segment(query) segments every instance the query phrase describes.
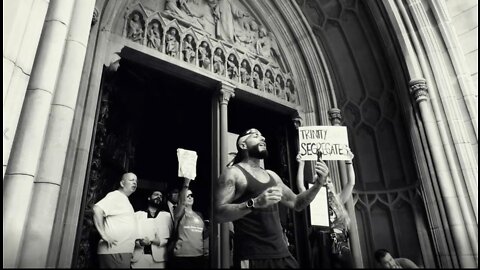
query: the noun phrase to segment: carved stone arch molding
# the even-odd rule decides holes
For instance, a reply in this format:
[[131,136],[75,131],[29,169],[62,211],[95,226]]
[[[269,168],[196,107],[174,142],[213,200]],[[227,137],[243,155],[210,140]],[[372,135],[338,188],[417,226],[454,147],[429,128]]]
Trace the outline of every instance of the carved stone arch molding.
[[[109,80],[121,64],[122,50],[126,48],[131,51],[137,51],[150,56],[200,73],[211,81],[224,81],[235,86],[237,92],[250,92],[258,95],[259,100],[270,100],[267,105],[291,114],[306,125],[328,124],[327,110],[336,105],[335,97],[322,53],[313,34],[296,2],[291,0],[285,1],[267,0],[263,1],[219,0],[225,5],[232,4],[247,13],[252,22],[242,26],[255,32],[254,42],[261,37],[266,38],[265,44],[259,45],[264,51],[246,48],[214,35],[206,35],[205,32],[215,33],[212,16],[204,16],[205,22],[192,22],[189,16],[175,10],[165,11],[166,4],[177,1],[155,0],[97,0],[95,5],[99,15],[98,21],[91,29],[75,114],[68,154],[72,158],[64,173],[70,184],[69,190],[62,193],[70,211],[57,214],[62,230],[56,231],[60,248],[57,253],[52,252],[49,260],[57,267],[86,267],[87,258],[82,256],[92,243],[83,242],[78,236],[83,231],[93,227],[92,221],[83,218],[89,216],[85,198],[94,198],[87,192],[98,192],[93,184],[89,186],[90,178],[98,179],[98,173],[91,165],[101,149],[93,149],[95,138],[103,135],[98,128],[99,116],[98,110],[108,111],[109,100],[105,92],[100,95],[101,88],[116,82]],[[278,74],[284,81],[285,97],[273,94],[269,95],[259,92],[251,86],[251,79],[243,84],[240,78],[230,79],[226,71],[222,76],[213,73],[213,50],[218,47],[223,48],[226,57],[231,54],[235,55],[238,68],[245,59],[251,77],[255,65],[259,65],[263,71],[271,69],[274,82]],[[210,66],[201,68],[199,58],[188,62],[183,60],[181,43],[187,33],[193,34],[195,42],[195,57],[199,57],[202,42],[208,45]],[[177,28],[178,53],[175,58],[166,54],[166,31],[172,28]],[[187,3],[197,3],[200,7],[189,11],[207,12],[207,0],[192,0]],[[157,26],[159,31],[158,40],[149,39],[150,31],[156,30]],[[264,55],[268,47],[271,55]]]

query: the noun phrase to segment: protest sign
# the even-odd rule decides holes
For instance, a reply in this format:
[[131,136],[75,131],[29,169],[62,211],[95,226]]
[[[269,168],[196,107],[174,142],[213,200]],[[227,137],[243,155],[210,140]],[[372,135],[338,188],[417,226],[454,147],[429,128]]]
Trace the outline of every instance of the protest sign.
[[196,176],[196,170],[197,154],[195,151],[187,150],[178,147],[177,151],[178,163],[179,163],[178,172],[178,176],[181,177],[185,177],[189,179],[194,180]]
[[[327,189],[325,188],[321,188],[317,195],[311,203],[310,206],[310,215],[311,225],[318,226],[329,227],[329,217],[328,208]],[[310,184],[309,184],[310,189],[314,185]]]
[[320,149],[322,153],[322,160],[349,160],[347,154],[348,140],[347,129],[343,126],[307,126],[305,127],[299,127],[299,146],[301,158],[303,160],[317,160],[317,151]]

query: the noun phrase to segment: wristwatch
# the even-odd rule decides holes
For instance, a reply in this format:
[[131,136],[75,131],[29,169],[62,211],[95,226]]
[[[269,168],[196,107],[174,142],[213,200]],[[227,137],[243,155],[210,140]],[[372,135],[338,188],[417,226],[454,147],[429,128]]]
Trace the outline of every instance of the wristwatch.
[[246,207],[250,209],[250,208],[254,208],[254,200],[253,198],[249,198],[251,199],[247,200],[245,204],[246,204]]

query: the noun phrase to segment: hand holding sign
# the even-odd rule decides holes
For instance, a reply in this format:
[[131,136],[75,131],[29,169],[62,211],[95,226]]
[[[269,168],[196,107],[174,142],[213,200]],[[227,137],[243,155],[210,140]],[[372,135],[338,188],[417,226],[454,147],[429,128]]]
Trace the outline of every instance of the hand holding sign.
[[178,176],[180,177],[184,177],[189,179],[194,180],[196,176],[196,168],[197,154],[195,151],[187,150],[178,147],[177,151],[177,155],[179,164],[178,171]]
[[300,154],[303,160],[317,160],[317,153],[320,149],[322,153],[322,160],[349,160],[349,157],[347,156],[348,138],[346,127],[338,126],[308,126],[306,127],[299,127],[299,132]]

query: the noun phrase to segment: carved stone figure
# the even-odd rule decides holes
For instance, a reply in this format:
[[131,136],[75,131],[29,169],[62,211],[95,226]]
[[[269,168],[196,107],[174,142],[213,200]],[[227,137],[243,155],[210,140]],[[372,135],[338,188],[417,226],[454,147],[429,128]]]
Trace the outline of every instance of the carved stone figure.
[[182,18],[186,18],[188,14],[191,14],[190,10],[187,5],[185,0],[167,0],[167,1],[165,5],[165,11],[170,14],[174,16]]
[[246,60],[243,60],[240,67],[239,72],[240,70],[240,77],[241,83],[248,85],[250,84],[250,78],[251,78],[249,70],[248,63]]
[[224,68],[225,66],[224,62],[223,53],[221,49],[220,48],[216,48],[214,53],[213,60],[213,72],[217,74],[223,75],[224,73]]
[[236,19],[249,16],[249,14],[240,9],[230,0],[208,0],[209,5],[211,6],[216,28],[216,38],[232,43],[234,43],[234,25]]
[[211,60],[210,59],[210,50],[209,45],[206,41],[202,41],[200,45],[198,51],[199,66],[204,68],[208,70],[210,67]]
[[257,65],[255,65],[252,73],[253,87],[256,89],[262,90],[261,79],[261,70],[259,66]]
[[270,70],[267,70],[265,75],[264,84],[265,88],[268,93],[273,94],[274,92],[274,85],[273,78],[272,74]]
[[127,32],[127,38],[128,38],[135,42],[142,43],[143,35],[143,28],[142,23],[140,19],[140,15],[137,13],[133,13],[128,23]]
[[229,78],[233,80],[237,80],[238,78],[238,71],[236,57],[232,54],[230,54],[228,58],[227,65],[227,74]]
[[182,47],[183,57],[184,61],[185,61],[189,63],[193,63],[194,62],[196,53],[195,52],[193,36],[189,34],[188,34],[183,41]]
[[270,57],[271,43],[271,41],[268,35],[266,28],[262,26],[259,30],[258,32],[259,34],[259,38],[256,43],[256,50],[257,54],[261,55],[265,57]]
[[166,54],[171,56],[176,58],[179,51],[179,42],[177,39],[177,31],[175,28],[171,28],[166,35]]
[[280,98],[285,99],[284,89],[284,85],[282,77],[279,75],[278,74],[275,80],[274,86],[275,90],[275,95]]
[[161,33],[158,22],[153,22],[149,28],[147,32],[147,47],[153,48],[159,50],[160,50],[161,46]]
[[291,80],[287,80],[286,83],[286,97],[287,101],[294,103],[296,103],[296,95],[295,90],[293,84]]

